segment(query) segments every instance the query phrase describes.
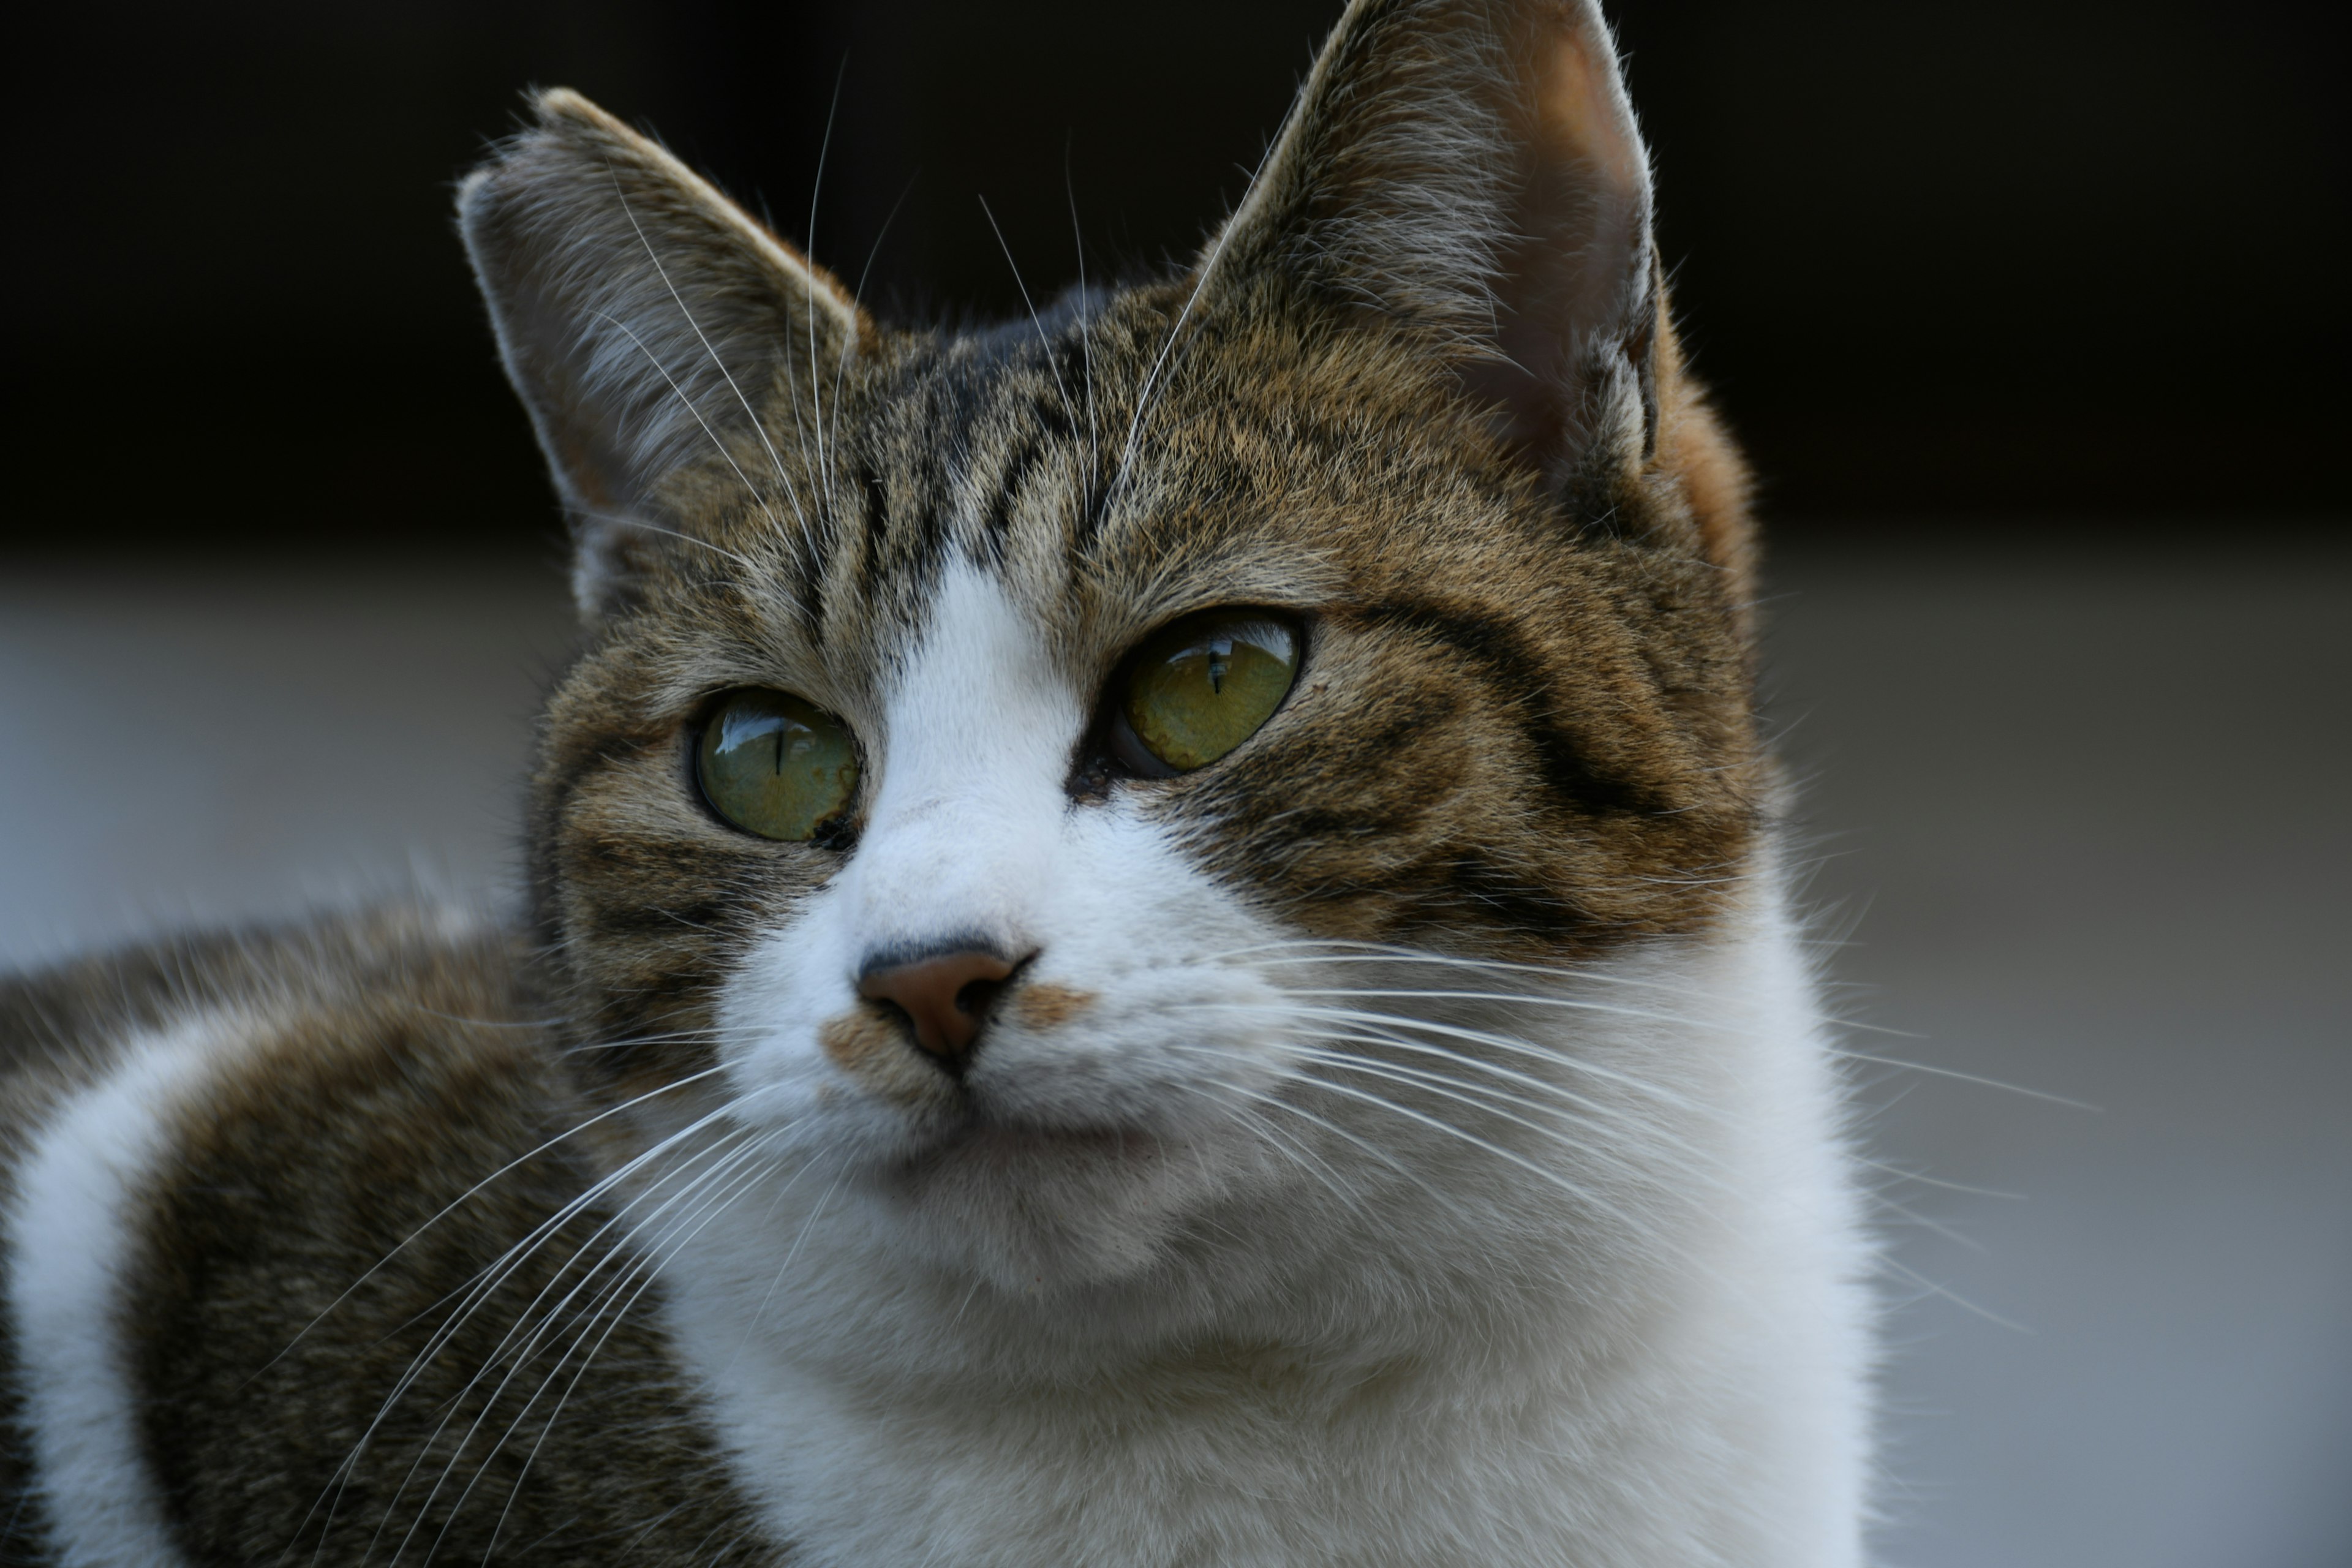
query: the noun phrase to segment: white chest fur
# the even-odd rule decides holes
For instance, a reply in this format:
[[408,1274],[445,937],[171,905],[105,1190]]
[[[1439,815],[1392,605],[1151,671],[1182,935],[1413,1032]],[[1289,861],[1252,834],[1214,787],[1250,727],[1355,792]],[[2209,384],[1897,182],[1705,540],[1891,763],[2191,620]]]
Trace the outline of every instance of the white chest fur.
[[[1155,1265],[1122,1280],[1022,1294],[946,1264],[852,1177],[802,1164],[723,1209],[668,1251],[667,1307],[683,1352],[711,1393],[743,1479],[807,1563],[1212,1563],[1843,1564],[1855,1563],[1867,1450],[1865,1259],[1840,1131],[1835,1079],[1793,933],[1769,897],[1735,931],[1617,959],[1566,992],[1525,1042],[1578,1068],[1558,1077],[1596,1108],[1624,1086],[1639,1115],[1562,1121],[1570,1136],[1481,1143],[1325,1103],[1318,1114],[1355,1140],[1304,1144],[1333,1180],[1229,1195]],[[1419,1178],[1380,1184],[1381,1157]]]

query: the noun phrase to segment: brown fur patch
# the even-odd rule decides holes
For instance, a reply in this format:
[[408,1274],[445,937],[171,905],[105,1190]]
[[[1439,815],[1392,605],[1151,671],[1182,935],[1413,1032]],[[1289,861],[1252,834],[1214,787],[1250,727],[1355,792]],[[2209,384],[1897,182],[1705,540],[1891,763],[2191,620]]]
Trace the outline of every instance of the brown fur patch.
[[1009,1009],[1020,1023],[1032,1029],[1041,1031],[1057,1027],[1095,1005],[1099,998],[1092,993],[1052,983],[1022,984],[1016,989]]
[[904,1105],[946,1102],[953,1099],[953,1087],[933,1061],[915,1046],[906,1023],[883,1005],[870,1002],[827,1020],[819,1029],[819,1043],[828,1057],[871,1093]]
[[[628,1542],[631,1562],[747,1564],[773,1559],[727,1478],[695,1394],[682,1383],[648,1300],[620,1315],[600,1285],[637,1280],[637,1261],[596,1233],[611,1212],[593,1203],[560,1220],[593,1180],[590,1151],[562,1135],[593,1114],[562,1079],[527,952],[505,932],[453,940],[429,917],[395,910],[281,935],[250,934],[133,953],[0,990],[0,1017],[36,1026],[5,1053],[0,1148],[19,1154],[26,1109],[103,1071],[112,1042],[141,1025],[216,1005],[275,1018],[178,1118],[138,1247],[129,1260],[123,1326],[148,1452],[171,1524],[191,1562],[357,1561],[411,1532],[454,1560],[579,1563]],[[12,1458],[0,1476],[22,1487],[25,1468]],[[593,1418],[552,1420],[559,1392],[567,1409]],[[584,1278],[591,1286],[550,1314]]]

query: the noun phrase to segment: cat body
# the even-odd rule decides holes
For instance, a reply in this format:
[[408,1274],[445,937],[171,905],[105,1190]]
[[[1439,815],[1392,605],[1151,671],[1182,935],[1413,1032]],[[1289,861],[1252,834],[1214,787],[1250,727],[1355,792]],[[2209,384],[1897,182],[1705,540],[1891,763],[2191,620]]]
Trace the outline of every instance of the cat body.
[[464,187],[460,217],[505,354],[572,520],[587,644],[549,701],[531,793],[530,929],[404,909],[82,965],[5,993],[10,1485],[34,1562],[486,1561],[1844,1564],[1860,1562],[1870,1316],[1838,1087],[1774,847],[1779,788],[1752,718],[1751,560],[1738,463],[1679,362],[1650,237],[1648,168],[1601,18],[1587,5],[1353,5],[1244,201],[1187,272],[962,336],[893,331],[649,142],[567,92]]

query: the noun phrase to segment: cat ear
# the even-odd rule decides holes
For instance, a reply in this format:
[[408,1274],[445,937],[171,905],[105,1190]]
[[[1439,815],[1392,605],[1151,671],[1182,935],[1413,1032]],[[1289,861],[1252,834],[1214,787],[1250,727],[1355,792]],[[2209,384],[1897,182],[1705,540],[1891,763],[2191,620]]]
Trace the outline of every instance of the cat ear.
[[1659,287],[1652,248],[1649,167],[1608,29],[1591,0],[1354,0],[1331,36],[1253,189],[1208,252],[1212,271],[1239,288],[1274,277],[1348,309],[1369,310],[1424,335],[1498,415],[1505,437],[1555,478],[1595,456],[1639,460],[1656,442]]
[[761,472],[779,464],[758,411],[780,405],[788,418],[807,416],[797,391],[821,392],[842,355],[854,352],[866,324],[854,302],[831,277],[790,248],[669,153],[574,92],[556,89],[535,98],[533,122],[460,185],[458,220],[509,377],[530,412],[575,537],[574,593],[592,617],[627,602],[649,558],[671,531],[659,518],[660,484],[685,461],[751,444]]

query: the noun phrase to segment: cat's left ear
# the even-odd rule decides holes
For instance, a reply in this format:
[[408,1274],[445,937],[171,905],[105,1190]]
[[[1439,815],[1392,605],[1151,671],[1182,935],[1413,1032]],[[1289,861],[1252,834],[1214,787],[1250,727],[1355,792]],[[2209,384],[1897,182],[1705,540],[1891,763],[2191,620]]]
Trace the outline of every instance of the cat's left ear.
[[1557,479],[1595,458],[1640,462],[1657,444],[1660,288],[1651,234],[1651,172],[1608,29],[1592,0],[1354,0],[1334,31],[1251,193],[1206,254],[1220,286],[1246,288],[1279,279],[1344,310],[1371,310],[1423,335],[1498,412],[1505,439]]

